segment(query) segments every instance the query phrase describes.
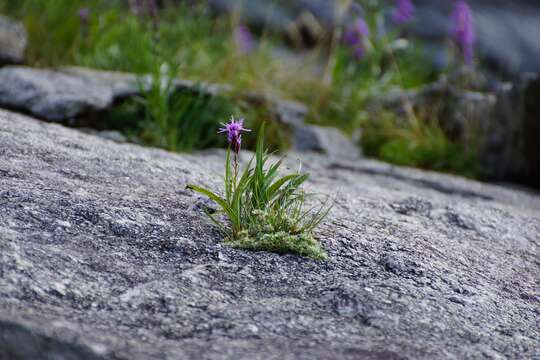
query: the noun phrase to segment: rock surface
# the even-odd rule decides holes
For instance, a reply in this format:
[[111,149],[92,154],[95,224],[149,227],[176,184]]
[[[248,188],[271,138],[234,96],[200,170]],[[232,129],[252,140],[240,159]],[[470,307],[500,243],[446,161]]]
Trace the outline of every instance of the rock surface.
[[[109,109],[118,101],[140,94],[142,90],[148,89],[151,83],[151,77],[147,76],[139,77],[134,74],[109,71],[103,71],[79,67],[66,67],[58,69],[40,69],[22,66],[11,66],[0,69],[0,106],[29,113],[41,119],[65,122],[73,119]],[[198,84],[185,80],[174,80],[174,86],[176,90],[189,89],[210,94],[226,91],[226,86]]]
[[23,24],[0,14],[0,65],[9,64],[16,64],[23,63],[27,42],[27,34]]
[[110,106],[114,99],[113,88],[107,84],[95,79],[85,78],[66,73],[59,70],[36,69],[24,67],[7,67],[0,70],[0,106],[24,111],[44,119],[57,121],[70,119],[86,113],[102,110]]
[[291,147],[293,151],[304,152],[318,152],[333,158],[339,158],[356,159],[361,155],[361,151],[357,145],[342,131],[336,128],[319,126],[305,123],[309,113],[309,109],[304,104],[293,101],[288,101],[269,96],[262,96],[261,94],[251,93],[244,96],[247,101],[256,106],[262,106],[266,107],[274,120],[285,126],[290,130],[291,136]]
[[[312,173],[309,190],[335,196],[335,208],[316,234],[331,257],[323,263],[296,256],[246,252],[226,247],[200,210],[207,203],[184,188],[189,183],[199,183],[219,190],[223,156],[220,150],[186,156],[114,142],[1,110],[0,119],[0,359],[26,359],[35,354],[68,359],[428,359],[439,358],[482,359],[534,359],[540,357],[539,303],[540,253],[540,199],[538,195],[434,173],[395,167],[369,160],[339,161],[316,155],[302,154],[303,168]],[[296,167],[297,159],[291,154],[288,165]]]
[[523,131],[525,135],[524,148],[523,154],[528,161],[529,166],[525,175],[528,183],[540,189],[540,165],[540,142],[538,141],[540,134],[540,82],[540,75],[535,75],[524,79],[521,84],[522,88],[521,94],[523,95],[522,108],[518,109],[522,111],[524,127]]

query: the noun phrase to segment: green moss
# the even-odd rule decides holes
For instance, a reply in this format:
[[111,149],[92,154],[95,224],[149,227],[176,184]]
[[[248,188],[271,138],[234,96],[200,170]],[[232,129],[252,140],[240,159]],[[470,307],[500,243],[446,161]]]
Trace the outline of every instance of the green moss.
[[255,234],[251,234],[247,232],[241,232],[239,240],[227,242],[231,245],[238,248],[253,251],[263,251],[274,252],[280,254],[292,253],[308,257],[319,260],[323,260],[327,259],[327,255],[310,233],[290,234],[284,231],[267,233],[263,232]]
[[313,236],[311,231],[303,231],[296,226],[294,222],[280,213],[258,210],[253,210],[247,229],[240,231],[236,239],[226,241],[231,245],[238,248],[253,251],[265,251],[283,254],[291,253],[309,257],[320,260],[326,259],[327,255]]

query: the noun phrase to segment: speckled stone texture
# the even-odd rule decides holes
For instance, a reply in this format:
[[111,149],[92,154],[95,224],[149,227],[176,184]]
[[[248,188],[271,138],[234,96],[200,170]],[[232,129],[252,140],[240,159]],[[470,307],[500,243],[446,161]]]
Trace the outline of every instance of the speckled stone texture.
[[[303,168],[313,174],[308,189],[335,197],[335,208],[316,234],[331,258],[324,263],[300,257],[240,251],[221,244],[219,236],[201,211],[209,203],[184,188],[190,182],[219,189],[224,157],[220,150],[185,156],[128,144],[120,144],[1,110],[0,115],[0,359],[108,359],[540,359],[540,196],[525,191],[483,184],[451,176],[395,167],[364,159],[350,162],[302,153]],[[288,165],[296,168],[298,155],[288,155]]]

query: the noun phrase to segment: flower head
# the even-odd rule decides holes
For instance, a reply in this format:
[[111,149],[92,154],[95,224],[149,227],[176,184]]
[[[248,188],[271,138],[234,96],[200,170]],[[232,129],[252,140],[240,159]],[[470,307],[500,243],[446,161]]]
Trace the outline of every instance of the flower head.
[[242,54],[248,54],[252,52],[254,48],[254,41],[251,33],[248,27],[244,25],[240,25],[235,28],[234,33],[234,39],[236,44],[238,48]]
[[86,23],[89,21],[90,15],[90,10],[87,8],[81,8],[77,11],[77,15],[81,23]]
[[250,132],[251,130],[243,127],[244,119],[235,120],[232,116],[230,122],[226,124],[222,123],[223,127],[218,130],[218,133],[227,133],[229,143],[232,149],[235,153],[239,153],[241,146],[241,132]]
[[411,21],[414,16],[415,12],[415,7],[411,0],[396,0],[396,6],[392,13],[392,20],[397,24],[403,24]]
[[475,32],[473,16],[472,10],[465,0],[459,0],[456,5],[452,14],[452,21],[453,25],[452,32],[452,37],[462,54],[464,58],[465,63],[471,64],[473,59],[474,54]]
[[346,29],[343,37],[343,41],[352,49],[357,58],[361,58],[364,53],[364,42],[365,38],[369,36],[370,32],[367,24],[363,18],[359,18]]

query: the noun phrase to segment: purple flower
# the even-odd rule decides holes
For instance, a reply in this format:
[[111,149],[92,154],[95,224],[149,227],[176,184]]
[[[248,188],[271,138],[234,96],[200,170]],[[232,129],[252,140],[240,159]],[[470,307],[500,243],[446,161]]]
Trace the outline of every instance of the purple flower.
[[87,8],[81,8],[77,11],[77,15],[81,23],[87,23],[89,20],[90,14],[90,10]]
[[248,27],[243,25],[240,25],[235,28],[234,33],[234,39],[236,44],[238,48],[242,54],[248,54],[252,52],[254,48],[254,41],[251,33]]
[[467,2],[463,0],[458,0],[451,17],[453,25],[452,32],[452,37],[462,54],[466,64],[472,64],[474,54],[475,32],[474,23],[472,11]]
[[392,13],[392,20],[397,24],[403,24],[411,21],[414,16],[415,12],[415,7],[411,0],[396,0],[396,6]]
[[364,11],[361,5],[359,4],[355,1],[353,1],[350,6],[349,10],[356,16],[360,17],[364,16]]
[[238,154],[240,150],[241,144],[241,133],[242,131],[246,132],[250,132],[250,129],[243,128],[244,119],[239,119],[237,122],[232,116],[230,122],[226,124],[222,123],[223,127],[219,129],[218,133],[227,133],[228,139],[229,144],[230,144],[233,151]]
[[347,46],[351,48],[357,58],[361,58],[364,54],[364,42],[365,38],[369,36],[370,32],[367,24],[364,19],[358,17],[355,22],[349,25],[345,32],[343,36],[343,40]]
[[157,17],[158,7],[156,0],[129,0],[129,7],[131,12],[135,15],[141,17],[147,15],[151,17]]
[[139,16],[143,14],[144,12],[144,0],[129,0],[129,8],[132,13],[137,16]]

